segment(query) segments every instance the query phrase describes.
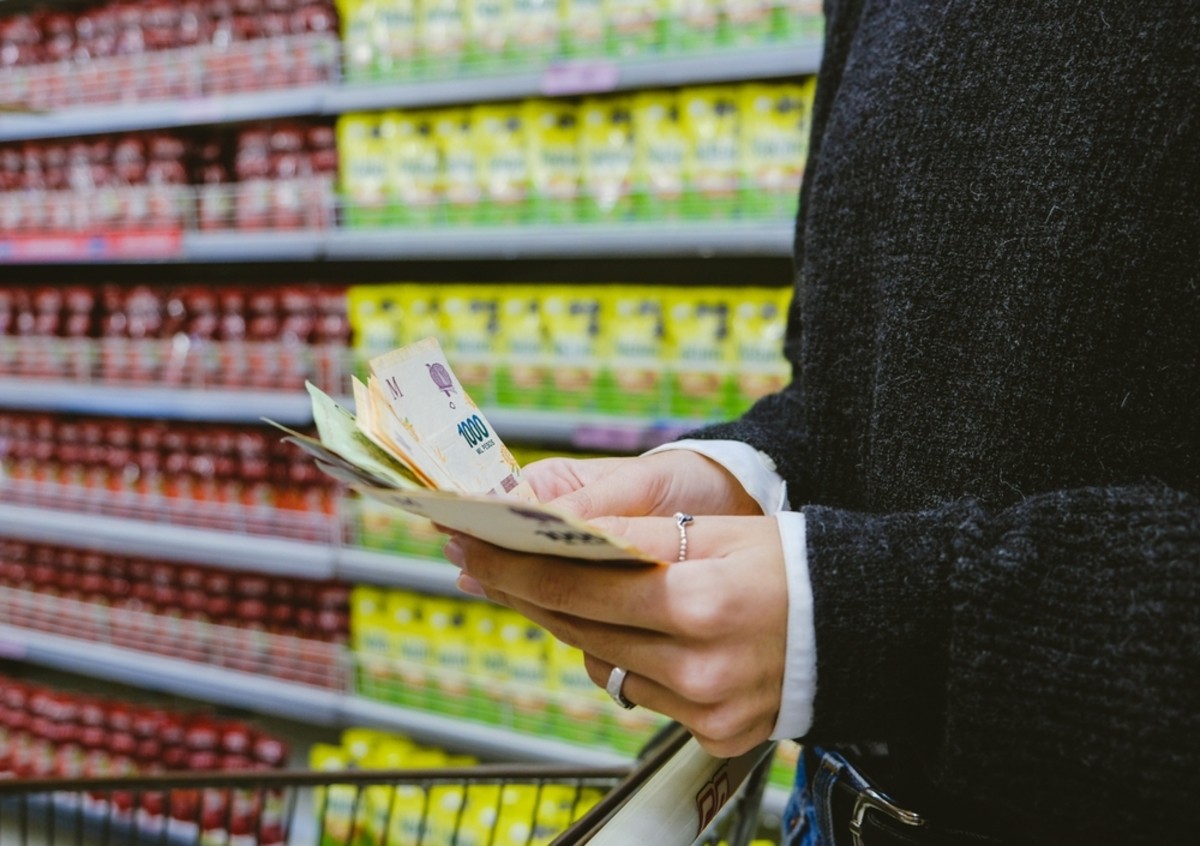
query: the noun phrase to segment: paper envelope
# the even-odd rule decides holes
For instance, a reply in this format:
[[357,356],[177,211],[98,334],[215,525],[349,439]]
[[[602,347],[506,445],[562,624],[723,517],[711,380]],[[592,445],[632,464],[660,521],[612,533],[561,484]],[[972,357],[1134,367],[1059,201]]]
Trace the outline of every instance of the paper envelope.
[[362,493],[383,503],[426,518],[442,526],[511,550],[595,561],[623,562],[636,565],[661,563],[619,539],[610,537],[579,519],[544,505],[501,496],[473,496],[430,490],[404,490],[366,486],[356,482],[352,485]]

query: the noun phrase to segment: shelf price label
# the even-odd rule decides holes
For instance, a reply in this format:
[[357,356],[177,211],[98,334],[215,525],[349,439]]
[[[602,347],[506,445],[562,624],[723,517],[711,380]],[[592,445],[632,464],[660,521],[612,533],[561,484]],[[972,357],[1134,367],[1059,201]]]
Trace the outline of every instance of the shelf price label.
[[182,232],[178,229],[140,230],[123,232],[22,234],[0,237],[0,262],[75,262],[105,260],[144,260],[178,258],[183,254]]
[[609,92],[615,90],[619,81],[619,67],[615,62],[600,60],[553,62],[543,72],[540,85],[541,93],[547,96],[562,96]]

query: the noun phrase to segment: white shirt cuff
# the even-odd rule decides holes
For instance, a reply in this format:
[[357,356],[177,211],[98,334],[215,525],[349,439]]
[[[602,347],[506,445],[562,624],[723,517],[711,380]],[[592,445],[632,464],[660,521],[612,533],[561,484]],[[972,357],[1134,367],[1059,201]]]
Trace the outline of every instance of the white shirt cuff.
[[811,728],[817,680],[815,630],[812,589],[808,571],[804,513],[796,511],[783,511],[777,515],[786,569],[788,596],[788,617],[785,667],[780,708],[771,739],[777,740],[800,738]]
[[647,455],[672,449],[687,449],[706,456],[728,470],[758,504],[765,515],[774,514],[788,507],[786,483],[778,474],[773,460],[764,453],[743,442],[730,440],[711,440],[690,439],[670,442],[648,451]]

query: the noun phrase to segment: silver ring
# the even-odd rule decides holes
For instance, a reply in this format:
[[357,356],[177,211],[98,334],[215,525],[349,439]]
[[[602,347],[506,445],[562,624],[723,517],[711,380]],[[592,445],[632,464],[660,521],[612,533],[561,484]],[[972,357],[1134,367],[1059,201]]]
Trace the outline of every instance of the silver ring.
[[687,557],[688,538],[687,535],[687,526],[695,522],[692,515],[682,512],[676,512],[673,516],[677,524],[679,532],[679,549],[677,561],[685,561]]
[[616,704],[625,710],[629,710],[637,706],[636,704],[625,697],[622,689],[628,672],[622,668],[614,666],[607,681],[606,687],[606,691]]

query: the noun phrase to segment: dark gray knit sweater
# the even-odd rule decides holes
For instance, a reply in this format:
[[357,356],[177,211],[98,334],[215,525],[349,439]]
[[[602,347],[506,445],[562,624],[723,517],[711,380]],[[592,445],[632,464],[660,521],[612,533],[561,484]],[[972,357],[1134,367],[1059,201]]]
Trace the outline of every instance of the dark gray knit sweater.
[[916,804],[1013,826],[1021,843],[1200,843],[1200,454],[1200,4],[1192,0],[1004,0],[832,0],[797,234],[797,285],[787,350],[795,382],[735,422],[707,429],[700,437],[742,439],[772,455],[789,484],[791,504],[806,513],[817,631],[818,684],[812,742],[887,740],[903,773],[896,791]]

